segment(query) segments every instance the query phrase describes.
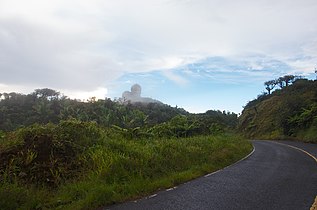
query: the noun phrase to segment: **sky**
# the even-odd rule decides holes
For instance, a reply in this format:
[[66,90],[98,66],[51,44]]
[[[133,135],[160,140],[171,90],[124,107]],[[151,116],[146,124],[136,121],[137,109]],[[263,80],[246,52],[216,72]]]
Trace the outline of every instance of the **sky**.
[[135,83],[142,85],[142,96],[154,98],[172,106],[178,106],[194,113],[204,112],[208,110],[224,110],[240,113],[247,102],[255,98],[264,91],[263,82],[288,74],[301,75],[311,79],[316,77],[314,70],[317,66],[317,0],[242,0],[238,1],[220,0],[69,0],[0,0],[0,92],[9,92],[30,93],[39,88],[50,88],[59,91],[72,98],[83,99],[95,96],[99,98],[118,98]]

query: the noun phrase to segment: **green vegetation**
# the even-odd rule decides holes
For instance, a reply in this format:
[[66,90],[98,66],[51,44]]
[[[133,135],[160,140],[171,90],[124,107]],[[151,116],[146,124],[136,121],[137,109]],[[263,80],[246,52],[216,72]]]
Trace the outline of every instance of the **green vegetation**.
[[[313,142],[317,143],[317,81],[313,81],[290,75],[288,75],[278,79],[269,81],[264,84],[268,92],[260,95],[254,100],[249,102],[245,107],[239,119],[239,123],[238,127],[240,131],[250,138],[269,139],[292,139],[309,142]],[[279,88],[274,90],[276,91],[271,92],[278,84]]]
[[140,197],[163,188],[168,188],[183,182],[224,167],[240,159],[250,152],[252,148],[251,144],[243,138],[231,133],[238,121],[235,113],[210,110],[202,114],[191,114],[180,108],[175,108],[162,104],[124,104],[108,99],[96,101],[93,97],[87,103],[69,99],[58,92],[50,89],[39,89],[32,93],[27,95],[15,93],[1,93],[0,100],[0,206],[4,209],[94,209],[102,206]]
[[237,115],[229,112],[211,111],[207,111],[205,114],[197,115],[190,114],[183,109],[169,106],[164,104],[156,103],[144,104],[140,103],[124,105],[115,101],[108,99],[96,101],[94,97],[85,102],[69,99],[58,92],[57,91],[45,88],[36,90],[32,93],[27,95],[16,93],[0,93],[0,130],[9,131],[36,123],[40,124],[53,123],[58,123],[62,120],[75,119],[86,122],[95,121],[100,125],[106,127],[114,125],[124,128],[131,128],[149,126],[153,126],[170,120],[177,115],[184,115],[194,120],[199,120],[204,123],[209,122],[221,124],[222,126],[234,128],[237,123]]
[[[137,135],[131,135],[127,138],[126,134],[127,130],[123,131],[117,128],[102,128],[94,122],[83,122],[76,120],[67,120],[58,124],[34,125],[5,134],[1,139],[0,148],[0,170],[1,174],[0,195],[0,206],[5,209],[93,209],[100,206],[135,198],[152,192],[161,188],[167,188],[185,181],[226,166],[240,159],[250,152],[252,146],[247,141],[240,137],[231,134],[198,136],[186,138],[176,138],[176,136],[186,136],[184,132],[189,128],[170,127],[169,138],[155,136],[155,132],[145,138]],[[165,124],[172,124],[180,118],[187,124],[183,117],[178,117]],[[154,128],[144,132],[151,132]]]

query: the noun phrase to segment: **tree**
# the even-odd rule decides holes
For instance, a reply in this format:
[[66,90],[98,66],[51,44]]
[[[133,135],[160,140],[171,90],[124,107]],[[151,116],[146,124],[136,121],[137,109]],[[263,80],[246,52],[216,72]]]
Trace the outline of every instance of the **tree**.
[[9,99],[9,94],[7,93],[3,93],[4,99],[7,100]]
[[286,75],[283,77],[285,84],[286,87],[290,85],[288,84],[290,84],[295,81],[297,77],[293,75]]
[[300,76],[290,75],[286,75],[282,77],[279,77],[276,81],[276,82],[279,86],[280,88],[284,88],[286,85],[286,87],[295,82],[297,79],[301,79],[302,77]]
[[281,89],[284,87],[284,81],[283,77],[280,77],[277,79],[277,83]]
[[268,94],[271,94],[272,89],[273,90],[277,83],[277,80],[269,80],[271,81],[267,81],[264,83],[265,87],[265,88],[268,92]]
[[48,100],[57,99],[59,98],[60,94],[61,93],[54,90],[48,88],[44,88],[42,89],[36,89],[34,93],[32,94],[36,95],[37,98],[42,98],[42,99],[44,98]]

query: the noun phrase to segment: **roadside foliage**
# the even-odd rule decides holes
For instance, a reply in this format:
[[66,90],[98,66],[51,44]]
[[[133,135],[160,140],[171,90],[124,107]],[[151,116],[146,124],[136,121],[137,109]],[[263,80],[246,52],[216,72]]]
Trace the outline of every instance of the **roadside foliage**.
[[10,93],[4,94],[0,103],[0,208],[5,209],[93,209],[103,206],[146,195],[158,189],[168,188],[183,182],[224,167],[242,158],[252,150],[251,144],[243,138],[233,133],[238,120],[236,114],[228,112],[214,111],[210,110],[202,114],[191,114],[182,109],[161,104],[131,104],[123,105],[109,99],[94,101],[82,102],[68,99],[57,92],[49,89],[40,89],[28,95]]

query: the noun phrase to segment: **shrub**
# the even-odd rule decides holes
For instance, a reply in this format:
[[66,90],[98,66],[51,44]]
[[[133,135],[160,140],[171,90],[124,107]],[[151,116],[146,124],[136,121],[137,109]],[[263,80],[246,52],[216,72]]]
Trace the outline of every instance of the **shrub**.
[[0,167],[2,178],[6,177],[7,181],[19,180],[29,183],[46,184],[44,185],[56,186],[62,182],[75,176],[81,169],[82,162],[80,158],[82,153],[89,147],[95,144],[102,139],[103,133],[101,129],[97,127],[96,123],[88,122],[82,122],[75,120],[63,121],[57,125],[50,124],[44,125],[35,124],[26,128],[22,128],[8,135],[7,141],[16,143],[8,147],[4,151],[0,153]]

